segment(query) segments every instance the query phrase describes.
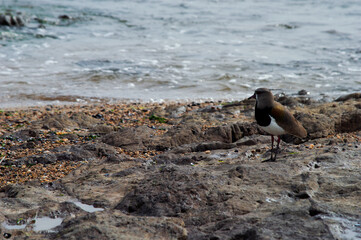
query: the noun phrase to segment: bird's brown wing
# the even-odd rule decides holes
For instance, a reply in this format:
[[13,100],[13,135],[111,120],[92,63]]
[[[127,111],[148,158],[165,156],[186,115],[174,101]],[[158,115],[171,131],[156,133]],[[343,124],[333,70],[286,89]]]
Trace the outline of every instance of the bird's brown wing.
[[294,117],[284,106],[277,102],[274,102],[274,106],[271,111],[271,116],[275,119],[277,124],[281,127],[288,133],[295,136],[302,138],[304,138],[307,136],[307,132],[305,129]]

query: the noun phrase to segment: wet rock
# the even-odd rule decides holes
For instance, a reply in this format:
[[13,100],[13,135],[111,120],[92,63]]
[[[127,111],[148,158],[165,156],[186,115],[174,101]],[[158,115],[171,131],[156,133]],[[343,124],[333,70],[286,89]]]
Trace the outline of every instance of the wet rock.
[[310,93],[306,90],[303,89],[299,91],[298,94],[299,95],[306,95]]
[[361,98],[361,93],[351,93],[353,94],[349,94],[341,96],[334,101],[346,101],[352,99],[357,99]]
[[23,26],[25,25],[25,21],[23,17],[19,14],[15,16],[16,15],[8,14],[1,14],[0,12],[0,26],[5,26],[18,27]]
[[68,15],[64,14],[65,15],[59,15],[58,18],[62,20],[68,20],[72,19],[72,17]]

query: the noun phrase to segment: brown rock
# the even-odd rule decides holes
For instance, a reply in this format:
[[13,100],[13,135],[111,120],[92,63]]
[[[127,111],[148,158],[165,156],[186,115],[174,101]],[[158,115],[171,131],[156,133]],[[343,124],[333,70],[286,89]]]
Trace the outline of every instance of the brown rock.
[[353,94],[349,94],[341,96],[334,101],[346,101],[352,99],[357,99],[361,98],[361,93],[351,93]]
[[351,132],[356,131],[361,129],[361,111],[359,108],[358,110],[350,112],[347,112],[343,114],[342,115],[339,122],[336,125],[336,131],[339,132]]

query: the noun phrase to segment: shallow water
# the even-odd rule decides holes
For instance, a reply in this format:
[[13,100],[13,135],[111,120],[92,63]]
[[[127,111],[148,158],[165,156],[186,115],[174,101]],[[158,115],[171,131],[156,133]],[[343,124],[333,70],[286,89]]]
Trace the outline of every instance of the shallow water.
[[344,217],[328,216],[322,216],[323,221],[328,225],[331,232],[336,239],[348,240],[352,240],[361,239],[361,220],[348,219]]
[[9,10],[13,15],[20,11],[27,22],[26,27],[0,27],[0,106],[30,105],[59,102],[73,102],[103,98],[151,100],[172,99],[242,99],[251,95],[256,87],[269,87],[275,91],[293,94],[304,88],[318,98],[322,93],[333,97],[361,90],[361,28],[360,24],[361,6],[358,1],[347,0],[343,1],[283,0],[270,1],[260,0],[228,1],[206,0],[188,2],[184,1],[141,0],[133,1],[109,0],[100,2],[95,0],[61,1],[40,0],[36,1],[21,1],[1,0],[0,13]]
[[24,229],[28,226],[32,226],[32,227],[35,232],[44,231],[50,232],[54,231],[52,229],[62,224],[63,218],[52,218],[44,216],[45,217],[37,217],[33,219],[28,219],[25,224],[17,225],[12,225],[5,222],[2,223],[2,225],[5,229],[10,230],[17,230]]
[[92,205],[82,203],[79,201],[76,200],[72,201],[74,204],[83,210],[87,212],[91,213],[99,211],[103,211],[105,209],[103,208],[97,208]]
[[63,218],[55,218],[43,217],[42,217],[34,219],[36,220],[33,227],[33,230],[37,232],[42,231],[46,231],[51,232],[54,227],[60,226],[63,220]]

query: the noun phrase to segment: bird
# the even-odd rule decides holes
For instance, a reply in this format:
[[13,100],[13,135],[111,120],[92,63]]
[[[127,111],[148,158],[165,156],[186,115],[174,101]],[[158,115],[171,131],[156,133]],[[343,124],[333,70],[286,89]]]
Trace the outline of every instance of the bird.
[[[284,134],[290,134],[300,138],[304,138],[307,136],[307,132],[300,122],[298,122],[290,112],[281,104],[275,101],[272,93],[269,89],[265,88],[257,88],[254,93],[249,99],[256,98],[255,111],[255,118],[260,128],[271,135],[272,144],[271,153],[271,158],[262,162],[275,162],[279,148],[280,140],[280,136]],[[277,147],[274,151],[274,136],[278,136],[277,143]]]

